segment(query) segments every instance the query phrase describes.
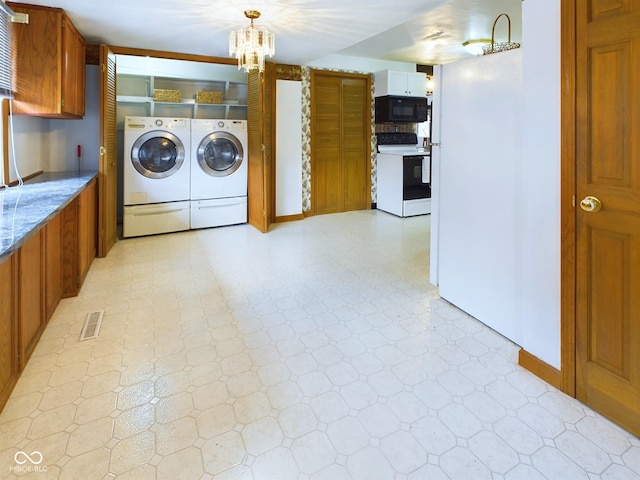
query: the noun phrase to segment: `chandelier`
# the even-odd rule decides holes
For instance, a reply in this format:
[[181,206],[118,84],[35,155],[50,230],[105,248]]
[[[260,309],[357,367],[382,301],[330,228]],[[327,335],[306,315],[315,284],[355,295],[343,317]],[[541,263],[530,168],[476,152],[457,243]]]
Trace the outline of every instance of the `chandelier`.
[[238,58],[238,69],[243,68],[248,72],[253,69],[258,69],[261,73],[264,69],[264,65],[265,57],[273,57],[275,52],[274,45],[274,35],[266,30],[254,26],[254,20],[260,17],[260,12],[253,10],[245,10],[244,15],[252,21],[248,28],[244,28],[231,32],[229,36],[229,54]]

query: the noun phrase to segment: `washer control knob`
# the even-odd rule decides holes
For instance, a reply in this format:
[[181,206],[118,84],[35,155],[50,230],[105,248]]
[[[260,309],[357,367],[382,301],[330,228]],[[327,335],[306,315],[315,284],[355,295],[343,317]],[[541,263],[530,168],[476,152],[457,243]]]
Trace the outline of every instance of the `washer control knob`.
[[225,127],[223,126],[225,125],[223,121],[219,121],[217,125],[218,125],[219,128]]
[[163,122],[161,119],[156,119],[155,121],[155,125],[159,127],[162,126]]

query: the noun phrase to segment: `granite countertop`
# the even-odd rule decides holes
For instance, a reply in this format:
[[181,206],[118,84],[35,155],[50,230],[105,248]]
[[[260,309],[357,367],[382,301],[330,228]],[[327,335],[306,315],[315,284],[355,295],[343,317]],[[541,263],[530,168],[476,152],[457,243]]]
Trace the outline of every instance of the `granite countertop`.
[[97,172],[92,171],[86,172],[66,172],[44,173],[29,181],[25,182],[23,186],[0,189],[0,262],[20,248],[37,230],[43,226],[69,203],[93,179],[97,176]]

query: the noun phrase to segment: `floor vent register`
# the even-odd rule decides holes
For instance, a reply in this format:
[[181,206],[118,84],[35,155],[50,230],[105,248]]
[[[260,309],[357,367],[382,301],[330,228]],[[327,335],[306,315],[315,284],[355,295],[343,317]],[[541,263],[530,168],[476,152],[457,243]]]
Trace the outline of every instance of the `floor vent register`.
[[95,338],[98,336],[103,317],[104,309],[99,311],[95,311],[88,314],[81,332],[79,341],[83,341]]

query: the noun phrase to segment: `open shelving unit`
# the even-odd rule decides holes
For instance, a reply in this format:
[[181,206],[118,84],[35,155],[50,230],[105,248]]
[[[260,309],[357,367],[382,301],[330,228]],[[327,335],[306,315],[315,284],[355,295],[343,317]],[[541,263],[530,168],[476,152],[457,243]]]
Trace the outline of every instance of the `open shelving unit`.
[[[118,109],[125,115],[176,117],[191,118],[205,118],[246,119],[247,111],[247,83],[219,80],[184,79],[149,75],[133,75],[126,74],[117,76],[117,97]],[[180,102],[168,102],[155,100],[153,96],[153,89],[180,90],[182,99]],[[199,103],[194,99],[197,91],[218,92],[222,93],[222,103]]]

